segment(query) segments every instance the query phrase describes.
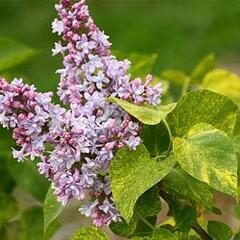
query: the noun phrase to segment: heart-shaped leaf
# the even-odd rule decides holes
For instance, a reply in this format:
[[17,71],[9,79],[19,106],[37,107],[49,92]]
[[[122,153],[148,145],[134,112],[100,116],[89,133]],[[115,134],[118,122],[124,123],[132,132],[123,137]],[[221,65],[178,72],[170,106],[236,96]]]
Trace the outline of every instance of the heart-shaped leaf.
[[237,175],[238,163],[236,153],[232,141],[222,132],[207,124],[198,124],[191,129],[185,138],[174,138],[173,149],[174,155],[184,170],[189,174],[200,181],[205,182],[214,189],[231,195],[237,198]]
[[165,177],[171,170],[175,164],[175,160],[171,158],[167,159],[163,161],[158,161],[150,156],[145,146],[143,144],[138,147],[136,151],[131,151],[126,147],[119,150],[112,161],[110,168],[110,182],[114,200],[115,204],[116,202],[117,207],[124,219],[128,222],[130,221],[133,215],[134,211],[134,207],[138,199],[142,194],[153,186]]
[[163,183],[169,188],[195,201],[199,204],[203,204],[208,210],[212,210],[213,204],[213,194],[214,192],[212,188],[211,188],[205,183],[199,181],[185,172],[182,168],[178,166],[178,167],[174,168],[163,180]]
[[231,136],[235,125],[238,106],[231,101],[228,97],[212,92],[208,90],[197,90],[199,91],[191,92],[180,99],[175,109],[169,114],[167,119],[171,126],[172,131],[173,135],[181,137],[188,133],[188,132],[194,125],[202,123],[207,123],[221,130]]

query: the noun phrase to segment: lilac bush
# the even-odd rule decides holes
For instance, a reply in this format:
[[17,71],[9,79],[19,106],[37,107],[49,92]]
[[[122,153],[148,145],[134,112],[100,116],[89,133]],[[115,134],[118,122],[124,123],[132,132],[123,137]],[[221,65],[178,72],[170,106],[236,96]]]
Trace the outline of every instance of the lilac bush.
[[17,147],[13,149],[13,157],[20,161],[39,159],[38,166],[39,172],[52,182],[52,186],[59,201],[65,206],[71,198],[85,202],[79,210],[83,214],[93,219],[93,223],[98,227],[120,220],[120,215],[114,204],[110,187],[108,173],[110,164],[117,150],[125,146],[134,151],[141,142],[139,135],[142,125],[116,104],[108,102],[108,98],[112,96],[128,101],[137,105],[149,104],[156,105],[160,103],[161,91],[160,83],[154,87],[150,87],[153,77],[149,74],[144,82],[140,78],[132,79],[129,71],[131,64],[129,60],[120,61],[111,54],[109,37],[98,29],[89,13],[85,0],[75,3],[70,0],[60,0],[56,7],[59,17],[52,22],[53,33],[57,33],[64,40],[55,43],[55,47],[52,51],[54,55],[59,54],[63,55],[63,67],[56,72],[61,75],[58,87],[58,93],[62,106],[52,103],[52,93],[38,93],[35,87],[23,83],[21,79],[15,79],[10,83],[3,79],[0,80],[0,122],[4,127],[13,129],[13,137],[16,141]]
[[[59,99],[59,104],[53,103],[53,92],[40,93],[33,87],[16,78],[10,83],[0,77],[0,122],[3,127],[13,131],[12,136],[16,143],[13,149],[13,157],[19,162],[25,162],[25,168],[21,171],[18,164],[10,159],[4,144],[1,144],[1,166],[0,171],[3,176],[0,194],[0,238],[9,239],[49,239],[58,228],[58,217],[71,199],[78,200],[80,213],[91,218],[95,226],[82,227],[72,235],[72,240],[108,240],[107,235],[99,228],[106,224],[110,226],[111,231],[119,236],[134,240],[146,240],[161,239],[184,240],[239,239],[240,235],[239,228],[230,227],[223,222],[211,221],[205,218],[205,213],[211,214],[211,219],[215,219],[214,214],[221,215],[221,210],[214,201],[214,192],[224,193],[224,197],[231,197],[239,201],[239,158],[240,154],[239,76],[225,69],[215,69],[215,57],[211,54],[204,58],[189,74],[176,70],[168,70],[163,72],[153,80],[153,76],[148,74],[144,80],[132,77],[145,71],[152,63],[153,58],[135,54],[138,64],[131,67],[130,60],[118,60],[111,52],[109,38],[94,24],[85,1],[61,0],[56,6],[59,17],[52,22],[52,31],[63,39],[55,43],[52,55],[62,54],[64,67],[56,71],[60,76],[57,92]],[[35,203],[25,210],[18,202],[18,190],[31,194],[36,199],[42,201],[45,195],[44,204]],[[51,182],[51,186],[45,196],[46,182],[41,183],[44,177]],[[165,214],[166,203],[168,209],[167,216],[171,218],[162,221],[158,213]],[[30,161],[36,160],[36,167],[42,176],[36,176],[34,162]],[[239,206],[235,206],[235,216],[239,215]],[[159,84],[153,86],[155,82],[163,81],[163,87]],[[9,43],[5,45],[13,52],[10,46],[14,45]],[[5,67],[9,67],[8,60]],[[6,167],[8,171],[5,177]]]

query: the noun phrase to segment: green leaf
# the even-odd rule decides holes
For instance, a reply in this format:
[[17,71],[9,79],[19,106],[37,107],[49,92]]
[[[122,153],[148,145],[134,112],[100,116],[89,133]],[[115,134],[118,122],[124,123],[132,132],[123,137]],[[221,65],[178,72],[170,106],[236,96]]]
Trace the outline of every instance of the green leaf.
[[188,77],[184,72],[178,70],[174,70],[175,69],[171,70],[166,70],[161,73],[161,77],[165,80],[167,80],[174,83],[178,85],[182,85],[186,82]]
[[238,176],[238,196],[240,199],[240,166],[239,168],[240,164],[239,166],[240,162],[240,155],[238,152],[237,156],[238,162],[238,172],[237,170]]
[[237,171],[238,165],[237,158],[233,143],[231,141],[225,134],[218,130],[207,124],[198,124],[191,129],[185,139],[181,138],[174,138],[173,149],[175,157],[186,172],[198,180],[206,183],[214,189],[231,195],[237,198]]
[[211,90],[229,97],[230,98],[239,105],[240,105],[240,79],[238,75],[229,71],[222,69],[215,69],[207,74],[205,77],[201,86],[203,88]]
[[44,233],[47,233],[48,229],[52,226],[51,225],[54,221],[60,215],[64,208],[61,204],[57,199],[53,192],[53,190],[51,186],[50,186],[45,199],[44,204],[44,209],[43,207],[44,213]]
[[141,236],[140,234],[144,234],[144,235],[149,232],[152,232],[152,228],[143,221],[142,220],[146,219],[148,222],[151,221],[150,225],[151,224],[155,225],[156,219],[156,215],[160,212],[161,206],[161,202],[159,197],[158,188],[155,186],[145,192],[137,201],[135,205],[134,214],[129,224],[123,219],[122,218],[122,222],[113,222],[110,226],[111,230],[116,234],[120,236],[127,237],[129,237],[134,234],[134,235]]
[[235,125],[233,132],[233,136],[232,137],[235,147],[236,150],[239,154],[240,152],[240,115],[237,115]]
[[161,180],[168,174],[175,164],[175,160],[170,158],[160,162],[153,158],[151,158],[145,146],[143,144],[138,147],[136,151],[131,151],[126,147],[119,150],[112,161],[110,168],[110,182],[114,200],[115,204],[116,202],[117,207],[124,219],[128,222],[130,221],[133,215],[135,203],[136,203],[138,198],[145,192]]
[[175,220],[177,225],[177,228],[182,232],[189,232],[192,227],[193,222],[195,221],[197,217],[197,213],[195,208],[190,206],[185,206],[177,216]]
[[189,237],[184,237],[180,239],[182,240],[200,240],[198,237],[194,236],[187,236]]
[[151,240],[158,240],[162,239],[167,240],[178,240],[178,238],[172,233],[168,230],[163,228],[159,228],[157,229],[153,232],[153,235]]
[[208,210],[212,210],[213,206],[213,189],[209,187],[206,183],[199,181],[188,174],[181,168],[179,166],[172,169],[172,171],[163,179],[163,183],[169,188],[187,197],[192,200],[197,202],[199,204],[203,204]]
[[185,233],[189,232],[192,227],[193,222],[196,220],[197,216],[196,208],[197,207],[193,206],[186,205],[186,201],[184,202],[185,199],[181,199],[179,195],[174,192],[168,192],[166,196],[167,196],[167,200],[169,207],[169,209],[168,216],[172,216],[174,218],[176,225],[177,230],[181,232],[185,232]]
[[119,99],[114,97],[110,97],[109,100],[111,102],[117,103],[118,104],[127,112],[131,115],[136,118],[141,122],[148,125],[155,125],[161,122],[162,118],[162,116],[161,114],[156,107],[151,107],[153,106],[147,105],[139,106],[124,100]]
[[104,232],[97,228],[89,226],[85,227],[83,227],[79,229],[79,230],[75,232],[71,239],[72,240],[104,240],[108,240],[108,238],[106,234]]
[[214,240],[230,240],[233,234],[231,228],[227,225],[221,222],[213,221],[209,221],[207,226],[208,232],[213,239]]
[[152,240],[152,238],[150,237],[132,237],[131,240]]
[[134,214],[134,218],[138,220],[138,223],[136,229],[134,233],[134,236],[144,236],[151,235],[156,223],[157,217],[161,209],[161,201],[159,195],[159,191],[158,186],[154,186],[145,192],[137,201],[135,205]]
[[134,218],[133,217],[129,223],[129,225],[123,218],[121,222],[113,222],[110,224],[110,228],[112,232],[119,236],[126,237],[130,237],[135,231],[137,226],[138,220],[137,220]]
[[142,138],[144,144],[147,148],[151,156],[157,156],[161,155],[168,150],[171,143],[170,134],[168,130],[165,122],[161,121],[158,125],[150,126],[152,125],[144,125],[143,129],[141,132],[141,140]]
[[168,114],[174,109],[176,105],[175,103],[161,106],[159,107],[154,107],[146,104],[146,105],[139,106],[130,102],[113,97],[110,97],[108,101],[119,104],[123,109],[131,115],[136,118],[141,122],[147,125],[155,125],[160,123],[162,119],[165,119]]
[[130,239],[132,240],[178,240],[177,236],[176,236],[168,230],[164,228],[159,228],[154,230],[152,236],[144,237],[134,237]]
[[200,62],[193,71],[191,75],[191,81],[194,83],[200,83],[203,79],[206,74],[210,71],[215,68],[216,62],[215,56],[213,54],[209,54],[200,61]]
[[61,226],[61,223],[57,220],[59,219],[55,219],[47,229],[48,230],[44,233],[43,240],[48,240],[52,239],[53,236],[56,232]]
[[142,219],[139,219],[136,229],[133,235],[134,236],[152,236],[153,230],[156,224],[157,219],[157,215],[153,216],[145,217],[147,218],[140,220]]
[[197,90],[199,91],[191,92],[180,99],[175,109],[169,114],[167,119],[170,124],[172,131],[173,135],[182,137],[195,125],[201,123],[206,123],[210,124],[228,134],[228,135],[232,135],[235,124],[237,111],[238,111],[238,106],[231,101],[228,97],[212,92],[208,90]]
[[137,217],[134,216],[131,220],[129,224],[123,219],[122,218],[122,222],[114,222],[110,224],[110,228],[112,232],[119,236],[125,237],[138,236],[150,236],[152,235],[153,227],[155,226],[157,218],[157,216],[149,216],[145,218],[140,219],[138,215]]
[[36,51],[24,45],[10,39],[2,37],[0,37],[0,72],[6,71],[5,70],[15,66],[28,60],[33,57],[36,53]]
[[136,215],[142,217],[140,218],[144,218],[148,216],[154,216],[158,214],[160,212],[161,208],[161,203],[159,195],[158,187],[156,185],[148,190],[143,194],[140,197],[137,201],[135,205],[135,209]]
[[165,120],[167,118],[168,114],[172,112],[175,108],[177,105],[177,103],[169,103],[171,104],[164,105],[160,105],[158,108],[159,114],[161,115],[163,120]]

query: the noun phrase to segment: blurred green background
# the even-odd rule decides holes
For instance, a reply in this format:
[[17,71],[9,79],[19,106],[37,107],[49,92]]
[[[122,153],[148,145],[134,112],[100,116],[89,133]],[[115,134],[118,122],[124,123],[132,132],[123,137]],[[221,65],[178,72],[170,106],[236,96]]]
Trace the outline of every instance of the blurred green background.
[[[109,35],[114,49],[124,53],[127,55],[133,52],[148,54],[158,53],[158,57],[152,72],[158,75],[163,69],[180,69],[189,73],[202,57],[211,52],[216,54],[219,64],[238,71],[240,50],[240,0],[234,0],[110,0],[89,0],[90,10],[98,26]],[[51,22],[57,16],[54,8],[55,0],[0,0],[0,72],[9,78],[13,76],[23,77],[25,82],[34,83],[40,91],[56,91],[59,76],[55,72],[58,68],[62,68],[61,57],[51,57],[51,49],[59,38],[51,33]],[[42,208],[36,210],[35,208],[26,211],[26,202],[30,202],[30,206],[41,207],[48,187],[48,182],[38,174],[35,168],[35,163],[18,164],[12,159],[9,145],[13,146],[9,132],[0,129],[0,173],[2,177],[0,187],[0,239],[8,231],[6,239],[30,240],[32,235],[36,240],[41,239],[41,235],[36,233],[42,225]],[[21,52],[21,49],[31,55],[32,48],[38,53],[28,61],[12,68],[8,68],[2,73],[2,59],[8,55],[8,64],[17,59],[17,51]],[[73,213],[79,216],[77,209],[79,206],[77,202],[72,211],[65,211],[64,222],[68,222],[69,219],[73,220]],[[1,37],[7,37],[25,45],[31,49],[6,41]],[[72,228],[65,224],[63,226],[69,227],[70,232],[77,228],[80,222],[78,218]],[[17,206],[11,195],[18,197],[18,204],[22,201],[24,205]],[[20,237],[14,233],[13,226],[21,233]],[[30,193],[30,201],[23,193]],[[14,221],[8,221],[7,228],[5,222],[13,217]],[[62,236],[61,240],[70,238]],[[32,228],[24,227],[30,224]],[[61,232],[56,239],[60,239]],[[16,220],[21,224],[15,224]],[[34,219],[35,225],[31,224]],[[41,216],[32,218],[30,216]],[[26,198],[21,200],[21,196]]]
[[[120,0],[89,0],[90,9],[97,23],[111,38],[113,44],[113,48],[125,52],[154,53],[158,53],[158,59],[153,71],[157,73],[166,68],[176,68],[188,71],[197,63],[199,59],[211,51],[216,54],[219,61],[224,64],[236,64],[240,50],[240,1],[236,0]],[[0,0],[0,36],[7,36],[40,51],[38,55],[29,62],[20,67],[16,68],[13,72],[17,75],[26,76],[28,80],[36,84],[40,90],[44,90],[55,89],[58,77],[54,71],[61,66],[61,58],[51,56],[51,50],[57,37],[52,34],[50,25],[56,14],[54,10],[54,4],[57,1],[49,0]]]

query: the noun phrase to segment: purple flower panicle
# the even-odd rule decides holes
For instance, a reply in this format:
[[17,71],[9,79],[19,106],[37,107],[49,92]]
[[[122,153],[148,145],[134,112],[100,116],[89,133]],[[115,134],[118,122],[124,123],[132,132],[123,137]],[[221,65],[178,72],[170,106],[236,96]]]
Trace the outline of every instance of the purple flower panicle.
[[22,162],[29,157],[33,160],[36,156],[39,160],[38,166],[40,174],[44,174],[51,182],[59,201],[65,206],[71,198],[86,202],[80,209],[81,213],[92,218],[95,225],[100,227],[113,221],[119,221],[121,217],[116,208],[113,200],[109,184],[108,172],[111,161],[119,148],[127,146],[134,151],[141,141],[139,135],[141,125],[117,105],[107,102],[108,97],[113,96],[132,102],[139,105],[146,103],[156,105],[160,103],[161,86],[149,87],[153,77],[149,74],[143,84],[140,78],[132,80],[129,71],[131,64],[128,60],[119,61],[110,51],[111,44],[108,36],[98,29],[90,15],[85,0],[73,4],[71,0],[60,0],[56,7],[60,19],[55,19],[52,25],[53,32],[63,37],[63,42],[56,42],[53,51],[53,55],[62,54],[63,58],[63,68],[56,71],[60,74],[60,80],[58,88],[58,95],[65,107],[61,107],[52,103],[52,93],[38,93],[34,86],[24,85],[21,80],[15,79],[9,84],[4,79],[0,79],[0,122],[4,127],[13,129],[13,136],[19,149],[13,151],[13,156]]

